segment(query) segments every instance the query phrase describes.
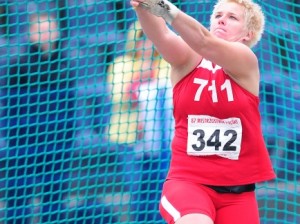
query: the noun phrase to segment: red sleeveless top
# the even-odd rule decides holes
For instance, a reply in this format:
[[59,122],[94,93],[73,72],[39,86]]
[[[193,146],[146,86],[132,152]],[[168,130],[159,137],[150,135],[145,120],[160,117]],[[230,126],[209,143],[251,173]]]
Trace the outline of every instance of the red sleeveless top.
[[224,186],[249,184],[269,180],[275,178],[275,174],[272,167],[268,152],[265,145],[261,128],[261,120],[259,110],[259,98],[246,90],[240,86],[224,72],[222,68],[218,66],[214,66],[210,61],[203,59],[199,65],[194,70],[175,85],[173,92],[175,127],[175,134],[172,144],[172,156],[169,173],[167,179],[171,179],[184,180],[203,184]]

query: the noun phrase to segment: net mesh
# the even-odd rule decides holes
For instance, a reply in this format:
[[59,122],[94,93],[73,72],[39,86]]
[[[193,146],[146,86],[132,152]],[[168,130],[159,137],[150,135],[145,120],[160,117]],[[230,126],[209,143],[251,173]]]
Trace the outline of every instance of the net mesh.
[[[158,211],[158,201],[170,158],[170,143],[173,132],[172,104],[170,83],[168,79],[169,67],[147,43],[128,1],[72,0],[42,1],[0,0],[0,83],[1,121],[0,155],[0,223],[163,223]],[[300,223],[299,165],[300,128],[298,120],[300,115],[299,49],[300,0],[259,0],[267,19],[266,30],[261,41],[254,49],[261,64],[261,109],[264,135],[278,178],[274,181],[258,185],[257,193],[262,223]],[[214,1],[202,0],[172,1],[184,11],[207,26]],[[145,51],[144,56],[138,53],[141,49]],[[143,41],[143,47],[137,44]]]

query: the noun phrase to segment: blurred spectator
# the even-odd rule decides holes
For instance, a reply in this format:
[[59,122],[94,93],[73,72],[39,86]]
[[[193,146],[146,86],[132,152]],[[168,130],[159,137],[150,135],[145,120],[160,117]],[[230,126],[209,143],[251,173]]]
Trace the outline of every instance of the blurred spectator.
[[137,43],[137,49],[142,49],[142,53],[141,58],[143,59],[140,70],[135,72],[131,86],[131,100],[135,103],[138,110],[138,129],[139,131],[137,141],[134,147],[136,171],[136,178],[133,184],[133,198],[132,202],[137,212],[137,217],[135,221],[139,221],[139,223],[152,222],[160,223],[161,217],[157,209],[157,204],[160,198],[163,181],[165,180],[166,172],[168,165],[168,160],[169,145],[167,141],[171,139],[172,111],[172,100],[171,96],[172,90],[167,76],[169,67],[164,61],[160,60],[150,40],[145,39]]
[[4,136],[8,142],[6,165],[7,171],[7,206],[6,223],[28,224],[32,222],[33,209],[32,200],[38,197],[40,201],[40,223],[52,223],[64,219],[64,210],[63,199],[67,193],[65,177],[68,171],[70,150],[73,146],[74,118],[74,97],[72,89],[72,79],[73,75],[69,72],[68,65],[61,49],[60,32],[56,18],[47,14],[33,14],[30,18],[28,49],[16,59],[11,60],[6,73],[5,82],[2,88],[2,102],[4,110],[2,120]]
[[29,18],[32,13],[42,12],[46,13],[50,12],[51,13],[55,13],[57,9],[57,5],[55,0],[40,1],[30,0],[0,0],[0,10],[4,12],[3,18],[1,18],[3,25],[2,29],[5,33],[8,38],[13,39],[24,39],[27,35],[27,25],[29,21]]
[[[74,83],[76,98],[76,109],[75,113],[77,130],[76,128],[75,147],[74,153],[72,156],[72,165],[73,186],[83,194],[87,194],[94,195],[96,190],[99,193],[111,193],[114,189],[113,182],[117,185],[118,180],[115,179],[115,172],[117,172],[118,156],[115,154],[114,145],[108,140],[107,127],[110,121],[111,111],[111,94],[108,89],[107,80],[107,73],[108,61],[110,61],[108,51],[113,50],[107,48],[108,46],[104,39],[106,34],[100,32],[99,35],[102,39],[94,38],[81,37],[85,35],[88,36],[88,29],[84,30],[84,28],[78,25],[77,28],[74,23],[73,31],[76,38],[71,38],[70,42],[66,42],[65,46],[68,50],[68,57],[75,75]],[[84,6],[85,2],[81,1],[81,5],[71,7],[74,12],[81,11],[82,20],[87,19],[86,16],[97,17],[99,13],[105,19],[105,14],[103,10],[95,11],[93,7],[96,3],[89,2],[87,11],[95,13],[92,15],[83,15]],[[95,26],[96,21],[90,20],[90,25]],[[83,31],[80,35],[76,34],[79,30]],[[106,6],[98,4],[99,8]],[[94,35],[98,35],[96,29]],[[78,19],[74,17],[73,20]]]
[[138,117],[137,109],[131,101],[128,92],[133,76],[133,70],[138,68],[137,67],[139,59],[135,51],[135,40],[140,34],[135,29],[135,24],[133,24],[128,31],[126,42],[125,54],[115,58],[113,62],[109,65],[108,72],[108,77],[109,91],[112,97],[112,114],[108,128],[109,141],[118,145],[115,154],[118,155],[118,159],[120,162],[118,166],[121,171],[115,177],[122,180],[122,192],[132,192],[130,186],[133,181],[132,174],[134,171],[132,163],[134,162],[134,152],[133,147],[137,137]]
[[113,98],[113,114],[110,125],[109,132],[111,141],[119,143],[123,152],[118,154],[124,155],[123,161],[126,161],[124,175],[125,173],[126,183],[130,187],[131,195],[131,207],[134,221],[140,223],[155,222],[157,223],[162,220],[157,208],[159,202],[161,185],[165,177],[167,164],[166,163],[169,153],[168,149],[170,136],[172,131],[171,128],[172,110],[170,94],[170,89],[168,83],[169,68],[167,63],[165,63],[154,49],[153,45],[145,36],[142,31],[139,23],[135,22],[131,26],[128,32],[126,47],[127,54],[116,58],[109,68],[109,81]]
[[124,144],[124,148],[130,148],[132,153],[132,145],[136,142],[137,132],[136,132],[138,125],[137,119],[138,117],[137,110],[130,98],[128,91],[133,80],[134,70],[139,69],[138,66],[141,60],[135,50],[136,42],[142,35],[140,30],[136,30],[136,23],[133,23],[128,31],[126,43],[126,54],[116,57],[110,65],[108,69],[108,81],[112,98],[113,107],[112,109],[113,113],[111,118],[109,127],[108,131],[110,140],[119,144]]
[[116,47],[121,40],[122,35],[118,33],[116,13],[114,9],[115,1],[109,1],[89,0],[90,1],[81,0],[75,1],[71,0],[67,0],[63,6],[65,12],[65,16],[66,27],[69,32],[67,36],[70,40],[68,47],[70,49],[69,54],[73,67],[76,73],[76,93],[77,97],[76,102],[77,106],[76,115],[79,118],[77,122],[78,128],[77,136],[78,136],[76,144],[80,146],[99,148],[99,143],[106,141],[105,137],[106,126],[110,119],[111,107],[111,103],[110,94],[106,83],[107,79],[107,71],[108,63],[112,61],[116,51]]

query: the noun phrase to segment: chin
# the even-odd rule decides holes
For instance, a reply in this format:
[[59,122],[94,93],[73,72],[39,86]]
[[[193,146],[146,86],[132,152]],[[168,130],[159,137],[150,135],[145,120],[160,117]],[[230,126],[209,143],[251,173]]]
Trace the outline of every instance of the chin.
[[224,33],[216,31],[213,33],[213,34],[218,37],[223,39],[224,37]]
[[221,39],[226,40],[226,37],[225,39],[224,35],[219,34],[215,34],[215,36]]

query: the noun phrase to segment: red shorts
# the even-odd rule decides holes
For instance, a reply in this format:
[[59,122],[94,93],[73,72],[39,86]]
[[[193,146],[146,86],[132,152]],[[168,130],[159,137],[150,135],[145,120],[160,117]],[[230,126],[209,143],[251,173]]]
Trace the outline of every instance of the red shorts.
[[181,217],[185,215],[198,213],[207,215],[213,220],[215,224],[260,224],[258,206],[255,193],[254,191],[250,192],[245,192],[240,194],[222,193],[218,193],[210,188],[200,184],[197,184],[185,181],[171,180],[167,180],[164,184],[161,201],[159,207],[161,214],[168,224],[173,224]]

